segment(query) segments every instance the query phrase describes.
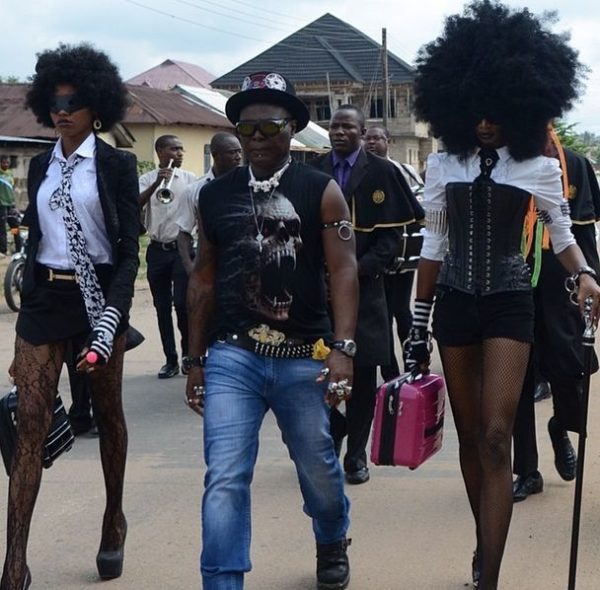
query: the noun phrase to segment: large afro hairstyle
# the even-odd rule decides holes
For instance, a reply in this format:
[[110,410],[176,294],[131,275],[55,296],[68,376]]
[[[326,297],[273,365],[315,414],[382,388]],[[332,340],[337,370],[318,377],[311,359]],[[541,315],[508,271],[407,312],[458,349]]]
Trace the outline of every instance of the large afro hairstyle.
[[60,44],[56,50],[47,50],[39,54],[31,87],[26,97],[26,106],[32,110],[40,124],[49,127],[54,127],[50,114],[50,101],[58,84],[70,84],[74,86],[86,105],[90,108],[94,115],[101,123],[101,131],[108,131],[123,118],[128,103],[127,92],[117,68],[105,53],[94,49],[91,45],[83,43],[78,45]]
[[418,118],[429,123],[433,134],[442,140],[448,152],[464,157],[477,146],[475,127],[482,118],[502,126],[504,139],[511,155],[518,161],[542,154],[546,143],[548,122],[570,108],[578,95],[585,69],[578,60],[578,53],[568,45],[568,36],[552,33],[547,27],[557,19],[551,12],[538,19],[526,9],[512,10],[494,0],[478,0],[467,4],[462,15],[447,17],[442,35],[421,48],[416,61],[415,96],[414,106]]

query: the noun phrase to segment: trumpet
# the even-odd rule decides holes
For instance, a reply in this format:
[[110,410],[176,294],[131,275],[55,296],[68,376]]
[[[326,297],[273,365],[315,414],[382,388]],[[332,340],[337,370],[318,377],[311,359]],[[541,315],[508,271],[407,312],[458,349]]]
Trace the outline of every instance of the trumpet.
[[[174,198],[174,194],[170,187],[174,176],[172,173],[168,181],[164,179],[159,187],[156,192],[156,197],[158,201],[164,204],[168,204],[172,202]],[[173,160],[174,159],[170,159],[167,168],[172,170]]]

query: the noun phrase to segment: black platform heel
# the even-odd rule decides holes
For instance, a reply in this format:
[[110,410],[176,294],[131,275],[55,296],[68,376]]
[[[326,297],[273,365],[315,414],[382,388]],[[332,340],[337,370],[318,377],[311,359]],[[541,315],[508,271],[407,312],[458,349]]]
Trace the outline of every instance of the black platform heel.
[[31,584],[32,580],[30,571],[28,567],[27,566],[22,588],[24,589],[22,590],[28,590]]
[[481,575],[481,571],[480,558],[479,551],[476,549],[473,554],[472,563],[472,580],[474,588],[478,588],[479,582]]
[[96,558],[96,563],[99,575],[101,579],[105,580],[117,578],[122,576],[124,556],[124,547],[127,530],[127,525],[125,525],[125,531],[121,545],[113,549],[106,550],[102,548],[102,542]]

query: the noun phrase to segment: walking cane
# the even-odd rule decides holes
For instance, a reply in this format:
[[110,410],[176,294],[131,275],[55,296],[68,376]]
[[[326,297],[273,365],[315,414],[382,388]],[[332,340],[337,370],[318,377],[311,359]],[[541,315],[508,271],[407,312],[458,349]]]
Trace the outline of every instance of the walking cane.
[[575,590],[577,565],[580,519],[582,498],[584,465],[587,434],[587,425],[590,382],[592,361],[595,339],[595,328],[592,316],[592,298],[587,298],[584,305],[584,315],[585,327],[582,338],[584,350],[584,377],[581,395],[580,418],[580,427],[578,445],[578,453],[572,526],[570,561],[569,568],[568,590]]

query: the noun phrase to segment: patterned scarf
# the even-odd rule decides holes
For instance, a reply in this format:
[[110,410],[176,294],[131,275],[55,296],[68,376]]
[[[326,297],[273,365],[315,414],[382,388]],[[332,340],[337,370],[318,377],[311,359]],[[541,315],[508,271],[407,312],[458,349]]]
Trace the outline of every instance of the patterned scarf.
[[72,176],[75,168],[84,158],[77,153],[71,165],[67,161],[59,160],[62,177],[61,184],[51,196],[49,204],[51,210],[62,209],[63,220],[67,233],[67,238],[70,254],[78,280],[79,287],[84,301],[89,322],[92,328],[98,323],[104,310],[105,302],[95,269],[89,256],[85,237],[79,220],[75,211],[71,195]]

